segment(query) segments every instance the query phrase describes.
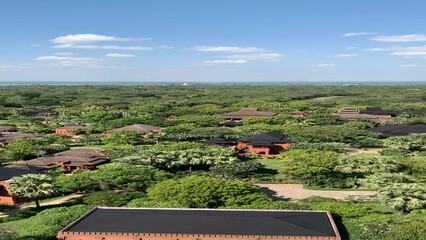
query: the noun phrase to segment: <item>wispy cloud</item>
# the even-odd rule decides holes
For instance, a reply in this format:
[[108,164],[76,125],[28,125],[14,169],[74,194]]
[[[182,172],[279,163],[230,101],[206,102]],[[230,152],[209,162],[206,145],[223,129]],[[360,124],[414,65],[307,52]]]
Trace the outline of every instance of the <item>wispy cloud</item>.
[[29,65],[27,64],[3,64],[5,65],[0,65],[0,69],[21,69],[28,68]]
[[368,48],[370,49],[365,49],[365,51],[377,52],[386,51],[388,51],[384,48]]
[[254,54],[245,54],[231,55],[226,57],[229,59],[236,60],[255,61],[277,61],[281,59],[283,55],[278,53],[256,53]]
[[332,58],[352,58],[358,56],[355,54],[331,54],[333,55],[328,55],[325,57]]
[[135,56],[131,54],[126,54],[112,53],[108,53],[110,54],[106,54],[105,57],[112,58],[130,58]]
[[246,60],[207,60],[203,62],[205,63],[203,64],[207,65],[212,66],[210,65],[223,64],[241,64],[249,62]]
[[364,36],[370,36],[378,34],[374,32],[347,32],[349,33],[345,33],[341,36],[346,37]]
[[40,44],[35,43],[30,45],[32,47],[40,47],[42,45]]
[[141,38],[119,37],[109,36],[94,34],[76,34],[74,35],[70,35],[60,36],[52,40],[51,41],[56,44],[77,44],[86,43],[105,42],[124,42],[135,41],[148,40],[151,38]]
[[50,56],[45,56],[37,57],[36,60],[39,61],[43,61],[50,62],[57,65],[66,66],[78,66],[97,63],[101,60],[96,58],[76,57],[60,56],[48,55]]
[[402,64],[398,66],[403,67],[410,68],[415,67],[419,67],[422,65],[416,64]]
[[246,47],[228,46],[196,46],[191,49],[202,52],[215,52],[234,53],[249,53],[260,52],[264,51],[263,49],[254,47]]
[[334,67],[335,65],[336,64],[328,63],[321,63],[323,64],[318,64],[315,66],[320,67]]
[[116,50],[139,51],[149,50],[153,49],[151,47],[135,46],[108,45],[104,45],[101,43],[114,42],[131,42],[147,40],[151,38],[141,38],[121,37],[109,36],[94,34],[76,34],[74,35],[70,35],[60,36],[50,41],[54,44],[52,47],[58,49],[95,49]]
[[119,46],[115,45],[109,46],[105,45],[87,44],[61,44],[57,45],[54,45],[53,48],[62,49],[96,49],[115,50],[120,50],[137,51],[141,51],[152,50],[152,48],[151,47],[131,46]]
[[426,35],[424,34],[413,34],[409,35],[395,35],[383,36],[379,36],[371,38],[371,40],[375,41],[384,42],[422,42],[426,41]]
[[394,56],[398,56],[408,58],[422,58],[426,57],[426,45],[422,45],[424,46],[411,46],[405,47],[397,46],[393,46],[386,48],[376,48],[366,49],[367,51],[371,51],[376,52],[381,51],[386,52],[390,52],[390,54]]

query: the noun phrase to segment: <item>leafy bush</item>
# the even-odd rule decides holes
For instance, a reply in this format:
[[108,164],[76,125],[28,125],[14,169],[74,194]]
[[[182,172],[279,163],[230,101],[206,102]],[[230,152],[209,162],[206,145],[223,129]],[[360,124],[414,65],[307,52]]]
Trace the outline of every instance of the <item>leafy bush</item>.
[[15,230],[18,236],[23,237],[32,237],[38,239],[50,239],[56,236],[57,232],[88,211],[90,207],[86,205],[76,205],[69,207],[61,207],[49,209],[45,210],[30,218],[16,225]]
[[157,184],[148,190],[148,197],[153,200],[159,202],[175,202],[180,205],[192,208],[216,208],[229,206],[236,207],[251,204],[257,202],[270,201],[268,197],[260,192],[256,186],[242,181],[226,181],[211,177],[197,176],[194,175],[180,179],[172,179]]
[[99,206],[118,207],[127,205],[128,202],[134,199],[140,198],[144,196],[144,195],[145,194],[136,192],[132,193],[119,192],[111,191],[98,191],[100,192],[95,192],[88,194],[87,195],[83,197],[83,201],[87,204],[94,207]]

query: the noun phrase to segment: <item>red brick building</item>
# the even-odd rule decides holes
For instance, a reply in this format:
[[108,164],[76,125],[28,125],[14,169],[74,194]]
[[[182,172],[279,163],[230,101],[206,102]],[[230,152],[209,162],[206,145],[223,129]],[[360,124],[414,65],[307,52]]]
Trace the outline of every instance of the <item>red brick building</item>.
[[20,169],[12,168],[0,168],[0,204],[8,204],[12,205],[24,202],[27,202],[31,200],[24,198],[20,198],[12,195],[12,193],[9,188],[9,184],[10,180],[14,177],[17,177],[28,174],[33,174],[34,172],[32,171]]
[[289,149],[289,144],[290,142],[286,135],[278,132],[267,132],[259,134],[240,140],[238,143],[236,149],[238,150],[261,155],[271,155],[278,154],[281,152]]
[[55,133],[57,134],[68,135],[78,135],[87,133],[90,129],[89,127],[80,125],[75,125],[73,126],[66,126],[55,129]]
[[57,236],[59,240],[165,240],[228,240],[232,239],[249,240],[341,240],[340,236],[331,214],[325,211],[297,211],[275,210],[252,210],[208,209],[159,209],[137,208],[95,208],[59,232]]
[[306,113],[301,111],[291,111],[293,112],[289,112],[289,116],[290,115],[293,117],[305,117],[306,115]]

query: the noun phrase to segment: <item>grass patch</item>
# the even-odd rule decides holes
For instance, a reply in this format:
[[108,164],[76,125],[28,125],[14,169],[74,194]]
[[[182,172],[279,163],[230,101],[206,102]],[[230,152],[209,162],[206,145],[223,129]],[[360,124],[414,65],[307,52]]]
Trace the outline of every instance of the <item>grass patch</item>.
[[13,221],[2,223],[0,223],[0,230],[10,231],[14,231],[16,225],[26,220],[27,219],[23,219],[19,220]]
[[280,159],[256,159],[255,161],[259,162],[262,166],[262,168],[255,172],[252,177],[255,182],[284,182],[289,180],[286,175],[280,173],[280,169],[282,163]]

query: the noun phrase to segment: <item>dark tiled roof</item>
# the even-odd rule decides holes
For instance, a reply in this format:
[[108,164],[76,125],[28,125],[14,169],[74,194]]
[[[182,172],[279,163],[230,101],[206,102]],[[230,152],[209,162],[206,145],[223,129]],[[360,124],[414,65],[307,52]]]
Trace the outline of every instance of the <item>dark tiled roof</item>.
[[60,152],[50,156],[41,157],[26,161],[19,162],[14,165],[21,167],[26,166],[31,168],[44,169],[49,169],[54,168],[59,166],[56,163],[62,162],[66,166],[72,167],[83,166],[96,166],[105,163],[109,161],[107,157],[106,157],[99,151],[88,149],[76,149]]
[[282,211],[260,210],[223,210],[201,209],[154,209],[132,208],[97,208],[84,216],[70,226],[64,229],[61,233],[72,232],[83,232],[87,233],[94,232],[133,233],[199,234],[245,235],[256,236],[302,236],[325,237],[336,237],[339,235],[334,230],[334,223],[327,212],[323,211]]
[[413,123],[399,124],[382,126],[368,129],[368,131],[379,133],[381,133],[383,137],[397,136],[401,136],[410,134],[421,133],[426,133],[426,124],[421,122],[415,122]]
[[0,167],[0,181],[3,181],[8,180],[14,177],[35,173],[34,171],[30,171],[25,169],[13,168],[6,168]]
[[131,125],[115,129],[111,130],[111,132],[118,131],[135,131],[143,133],[147,133],[159,131],[161,130],[161,128],[156,126],[149,125],[143,124],[133,124],[135,125]]
[[384,110],[380,107],[367,107],[366,110],[361,110],[360,113],[363,114],[380,115],[390,115],[394,116],[397,115],[397,112],[392,110]]
[[28,133],[6,133],[8,134],[4,134],[0,135],[0,143],[9,143],[17,139],[26,139],[35,138],[36,136],[36,135]]
[[277,132],[267,132],[263,133],[248,137],[241,140],[239,141],[249,143],[254,146],[273,146],[275,142],[276,143],[285,143],[289,142],[289,140],[287,136],[281,133]]

